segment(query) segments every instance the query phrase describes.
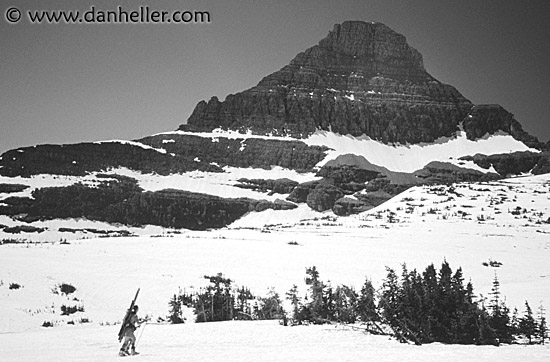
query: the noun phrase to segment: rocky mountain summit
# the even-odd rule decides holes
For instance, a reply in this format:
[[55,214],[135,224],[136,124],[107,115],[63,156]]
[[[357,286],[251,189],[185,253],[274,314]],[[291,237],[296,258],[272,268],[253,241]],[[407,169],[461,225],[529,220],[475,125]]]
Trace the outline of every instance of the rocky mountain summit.
[[0,156],[0,235],[30,232],[47,233],[53,220],[64,220],[57,233],[84,233],[90,231],[126,235],[129,230],[100,231],[94,224],[79,229],[66,220],[85,220],[136,227],[151,225],[173,228],[204,229],[224,227],[251,213],[276,212],[315,215],[327,212],[343,216],[362,212],[381,204],[412,186],[464,182],[485,182],[510,176],[550,173],[550,145],[541,143],[526,132],[512,114],[499,105],[474,105],[452,86],[440,82],[425,70],[421,53],[407,44],[406,38],[381,23],[349,21],[337,25],[316,45],[299,54],[286,66],[262,79],[255,87],[227,97],[223,102],[215,97],[199,103],[185,124],[176,130],[131,141],[109,141],[62,145],[42,145],[11,150]]
[[467,120],[465,129],[469,138],[475,139],[498,130],[506,132],[523,141],[537,143],[537,139],[526,134],[512,115],[498,106],[475,106],[452,86],[442,83],[433,77],[425,70],[421,54],[408,44],[405,37],[383,24],[357,21],[348,21],[341,24],[336,24],[331,32],[316,45],[299,54],[286,66],[261,80],[255,87],[227,97],[223,103],[216,97],[198,104],[185,125],[180,126],[179,130],[208,131],[217,128],[248,131],[259,134],[289,135],[303,139],[318,130],[323,130],[356,136],[366,135],[373,139],[388,143],[397,142],[402,144],[425,142],[432,142],[441,137],[450,137]]

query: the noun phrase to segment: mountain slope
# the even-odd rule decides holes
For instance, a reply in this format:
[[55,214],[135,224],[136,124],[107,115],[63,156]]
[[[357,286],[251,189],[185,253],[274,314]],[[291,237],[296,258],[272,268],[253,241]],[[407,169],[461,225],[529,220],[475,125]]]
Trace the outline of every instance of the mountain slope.
[[515,175],[550,173],[550,152],[532,136],[526,133],[510,113],[499,105],[473,105],[453,87],[435,80],[424,68],[421,54],[407,44],[405,37],[382,24],[348,21],[338,25],[316,45],[297,55],[288,65],[261,80],[257,86],[226,98],[222,103],[217,98],[198,104],[188,121],[176,131],[158,134],[131,141],[118,140],[64,145],[42,145],[11,150],[0,156],[0,214],[7,218],[2,229],[18,234],[22,231],[46,232],[34,223],[58,219],[83,219],[140,228],[150,225],[172,228],[206,229],[224,227],[249,213],[267,210],[302,210],[306,204],[310,212],[333,212],[338,215],[349,215],[367,211],[414,185],[488,181]]

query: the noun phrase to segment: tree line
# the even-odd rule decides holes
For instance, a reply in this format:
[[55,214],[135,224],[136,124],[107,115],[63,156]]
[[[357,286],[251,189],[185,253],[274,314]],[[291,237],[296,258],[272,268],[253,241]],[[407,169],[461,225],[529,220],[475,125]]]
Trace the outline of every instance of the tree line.
[[401,341],[419,344],[435,342],[450,344],[498,345],[502,343],[545,343],[548,333],[544,310],[542,303],[535,313],[526,300],[522,315],[516,309],[510,310],[500,293],[500,283],[496,275],[493,282],[490,298],[477,297],[471,282],[465,282],[462,269],[453,270],[445,260],[438,271],[432,263],[419,273],[416,269],[410,271],[404,263],[399,274],[393,269],[386,266],[386,276],[378,290],[367,277],[360,290],[344,285],[333,286],[320,278],[319,272],[315,266],[306,268],[305,283],[308,291],[302,296],[295,284],[285,295],[291,310],[285,310],[280,295],[272,289],[265,298],[255,297],[247,287],[234,288],[231,280],[220,274],[205,277],[211,284],[195,293],[177,293],[170,301],[170,322],[183,323],[182,306],[193,307],[197,322],[203,322],[239,319],[282,319],[284,324],[361,323],[370,333],[393,334]]

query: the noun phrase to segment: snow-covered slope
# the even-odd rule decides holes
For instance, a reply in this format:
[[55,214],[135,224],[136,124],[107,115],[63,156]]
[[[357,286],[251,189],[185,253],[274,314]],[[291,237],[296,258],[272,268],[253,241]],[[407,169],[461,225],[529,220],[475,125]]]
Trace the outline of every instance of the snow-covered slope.
[[[115,356],[117,348],[114,323],[118,321],[137,288],[141,287],[139,302],[141,313],[154,319],[168,315],[168,299],[181,288],[196,288],[206,284],[204,276],[222,272],[238,285],[250,287],[255,295],[265,295],[272,286],[281,296],[295,284],[305,293],[304,276],[306,267],[316,265],[324,281],[360,287],[367,275],[379,286],[385,275],[385,265],[398,269],[404,261],[409,267],[421,269],[431,263],[440,264],[445,258],[454,269],[462,265],[466,280],[472,280],[476,292],[487,296],[496,273],[509,306],[521,309],[526,299],[533,305],[550,301],[549,277],[550,223],[550,176],[523,177],[487,183],[415,187],[375,209],[357,216],[338,218],[329,213],[313,215],[297,223],[286,218],[285,212],[270,210],[267,218],[257,218],[263,213],[252,213],[230,227],[217,231],[166,233],[149,236],[74,240],[69,243],[10,244],[0,245],[0,352],[8,361],[49,360],[57,354],[57,360],[95,360]],[[142,342],[143,360],[155,361],[179,354],[195,360],[233,360],[246,355],[276,361],[288,360],[288,354],[274,354],[275,345],[285,346],[300,361],[320,360],[352,360],[368,352],[382,360],[400,360],[400,354],[386,354],[395,348],[404,353],[411,353],[420,360],[435,360],[436,356],[462,356],[465,361],[472,352],[478,360],[485,358],[513,359],[522,353],[522,360],[537,361],[548,351],[547,347],[524,348],[506,347],[502,349],[433,345],[413,349],[380,337],[368,336],[356,331],[336,330],[332,327],[284,328],[268,323],[216,323],[211,325],[147,326]],[[229,355],[207,354],[204,345],[242,343],[239,338],[250,342],[249,347],[227,347]],[[78,290],[70,298],[51,292],[60,283],[70,283]],[[84,311],[68,316],[61,316],[60,306],[74,303],[82,306]],[[55,345],[67,340],[76,350]],[[498,269],[484,265],[491,261],[502,263]],[[58,326],[47,330],[41,326],[46,321]],[[36,348],[25,349],[25,343],[30,340]],[[319,353],[331,345],[331,354]],[[19,289],[8,288],[13,283],[21,285]],[[78,326],[83,318],[92,322]],[[266,342],[264,332],[271,336],[270,343]],[[311,341],[299,348],[303,340]],[[77,325],[66,325],[71,320]]]
[[[371,139],[365,136],[361,137],[344,136],[330,132],[319,132],[304,141],[310,145],[324,145],[334,150],[318,165],[320,166],[340,155],[347,154],[356,154],[364,157],[373,164],[383,166],[392,171],[401,172],[413,172],[420,169],[430,162],[434,161],[449,162],[457,165],[459,157],[480,153],[485,154],[508,153],[519,151],[528,151],[538,152],[537,150],[531,149],[521,142],[504,133],[492,135],[473,141],[467,139],[465,132],[458,132],[455,138],[441,138],[430,144],[396,145],[388,145]],[[462,162],[460,166],[488,172],[474,164]]]
[[[287,361],[314,362],[375,360],[380,362],[403,361],[439,362],[443,360],[451,362],[475,361],[479,362],[498,361],[506,362],[529,361],[544,361],[550,352],[550,345],[525,346],[517,345],[496,347],[431,344],[419,347],[399,343],[384,336],[366,335],[362,331],[344,327],[316,326],[281,327],[275,322],[222,322],[214,323],[171,325],[148,325],[138,333],[140,355],[133,357],[140,361],[155,362],[175,361],[212,362],[218,361],[229,362],[254,361],[279,362]],[[120,361],[116,355],[118,346],[113,342],[119,326],[96,327],[98,326],[65,328],[39,331],[23,336],[15,333],[0,335],[0,354],[4,361],[15,362],[44,361],[91,361]]]
[[[331,149],[325,158],[316,166],[320,167],[341,155],[352,154],[365,157],[369,162],[396,172],[413,172],[422,168],[432,161],[438,161],[458,164],[458,158],[469,155],[482,154],[495,154],[528,151],[538,153],[539,151],[529,147],[504,132],[498,132],[492,135],[487,134],[482,138],[475,140],[468,140],[464,131],[458,131],[454,137],[442,137],[431,143],[423,143],[407,145],[395,144],[396,145],[386,144],[372,139],[367,136],[357,137],[325,131],[319,131],[304,139],[297,139],[290,137],[266,136],[254,135],[250,132],[245,134],[230,130],[215,129],[211,132],[203,132],[199,133],[180,131],[162,133],[158,135],[190,135],[211,138],[214,142],[220,138],[237,139],[274,139],[284,141],[302,141],[311,146],[325,146]],[[471,162],[461,161],[460,166],[487,172],[488,170],[483,169]]]

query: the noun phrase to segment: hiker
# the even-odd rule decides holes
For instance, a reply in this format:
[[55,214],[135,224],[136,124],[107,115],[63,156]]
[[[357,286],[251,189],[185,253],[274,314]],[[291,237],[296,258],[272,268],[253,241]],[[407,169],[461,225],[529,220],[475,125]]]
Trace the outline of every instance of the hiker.
[[134,305],[133,309],[128,317],[127,322],[124,327],[124,333],[123,331],[124,340],[121,348],[119,354],[121,356],[135,355],[139,353],[135,351],[136,336],[135,338],[134,331],[145,321],[140,321],[137,316],[138,309],[139,309],[137,305]]

